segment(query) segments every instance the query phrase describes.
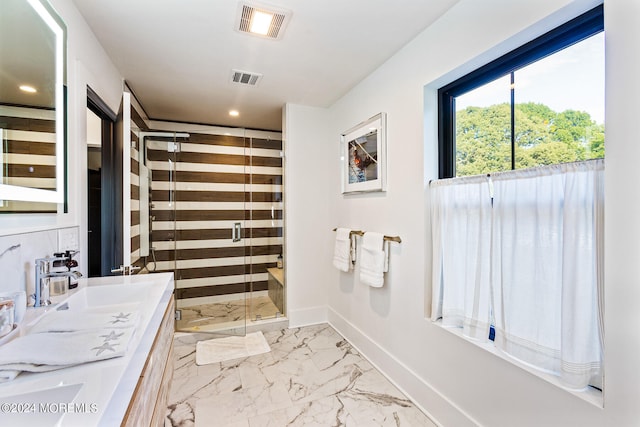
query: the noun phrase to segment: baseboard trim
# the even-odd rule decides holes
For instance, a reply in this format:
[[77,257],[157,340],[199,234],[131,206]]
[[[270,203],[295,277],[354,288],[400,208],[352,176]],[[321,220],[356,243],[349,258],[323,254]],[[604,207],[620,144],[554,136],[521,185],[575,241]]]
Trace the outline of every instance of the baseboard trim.
[[[438,426],[475,427],[480,425],[468,414],[444,396],[407,366],[369,337],[362,331],[331,308],[327,308],[327,322],[367,359],[391,382],[402,392],[407,396]],[[436,408],[438,417],[426,408]]]
[[289,320],[289,327],[291,328],[314,325],[316,324],[327,323],[327,306],[317,306],[308,308],[295,310],[288,310],[287,316]]

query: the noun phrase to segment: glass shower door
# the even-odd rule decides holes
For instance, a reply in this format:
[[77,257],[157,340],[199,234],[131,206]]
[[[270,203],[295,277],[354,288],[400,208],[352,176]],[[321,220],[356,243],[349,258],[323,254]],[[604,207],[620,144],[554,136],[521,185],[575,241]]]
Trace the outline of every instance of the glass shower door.
[[247,206],[245,201],[247,174],[244,155],[244,135],[241,130],[237,136],[223,136],[189,131],[187,137],[174,137],[169,140],[155,139],[149,142],[148,154],[152,164],[152,203],[155,219],[152,239],[159,248],[157,255],[159,262],[174,272],[176,287],[175,291],[177,311],[176,330],[187,332],[204,332],[239,335],[246,334],[247,312],[247,298],[251,280],[247,245],[251,240],[246,238]]
[[248,303],[250,323],[285,316],[285,294],[283,260],[283,214],[284,210],[283,199],[283,149],[280,137],[271,138],[263,134],[259,135],[247,130],[245,157],[249,167],[247,198],[249,205],[247,216],[250,225],[246,233],[250,240],[248,248],[251,294]]
[[248,325],[266,319],[284,316],[286,312],[283,260],[283,171],[282,142],[278,134],[237,129],[221,135],[208,127],[186,128],[180,132],[141,132],[141,175],[148,174],[149,190],[150,241],[147,255],[142,253],[144,244],[139,247],[148,271],[171,271],[175,274],[177,315],[176,330],[192,332],[216,332],[226,334],[244,334]]

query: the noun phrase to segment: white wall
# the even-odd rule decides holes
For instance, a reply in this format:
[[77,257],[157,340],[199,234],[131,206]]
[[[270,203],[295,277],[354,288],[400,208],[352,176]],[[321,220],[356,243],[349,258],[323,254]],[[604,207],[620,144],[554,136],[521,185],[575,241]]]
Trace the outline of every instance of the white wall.
[[74,224],[80,226],[80,247],[79,262],[81,271],[85,274],[88,263],[87,234],[88,227],[87,210],[87,161],[86,146],[87,124],[86,116],[87,100],[87,86],[91,87],[96,94],[116,113],[119,108],[123,91],[123,78],[93,34],[74,4],[67,0],[50,0],[67,25],[68,42],[67,61],[68,106],[69,170],[69,211]]
[[326,311],[332,253],[325,248],[332,245],[332,228],[336,227],[330,214],[329,187],[326,182],[331,180],[331,162],[338,149],[331,150],[326,147],[332,143],[333,135],[327,128],[328,117],[325,110],[294,105],[286,105],[284,113],[283,134],[283,141],[285,153],[284,173],[285,203],[285,268],[287,292],[287,314],[291,326],[299,326],[326,321]]
[[640,180],[640,170],[634,162],[640,157],[640,147],[637,136],[637,126],[640,109],[637,101],[640,97],[640,55],[637,42],[640,38],[640,0],[607,0],[605,5],[606,89],[605,117],[606,121],[605,226],[605,413],[608,426],[640,425],[640,371],[636,365],[640,357],[640,334],[636,331],[640,322],[640,273],[638,269],[640,257],[640,201],[638,187]]
[[[72,2],[68,0],[49,0],[53,7],[62,18],[67,27],[67,62],[68,162],[69,214],[30,214],[0,215],[0,235],[8,235],[39,230],[49,230],[80,225],[80,247],[79,262],[81,271],[86,273],[87,259],[87,212],[86,129],[87,84],[107,103],[112,110],[117,112],[122,94],[122,77],[109,58]],[[40,256],[48,255],[43,252]]]
[[[604,410],[505,361],[491,353],[435,325],[425,318],[430,298],[430,246],[427,181],[437,177],[437,132],[435,118],[435,97],[437,88],[598,4],[591,0],[525,0],[519,2],[463,0],[329,109],[316,110],[290,106],[287,112],[287,145],[307,148],[305,136],[323,132],[314,147],[314,156],[329,157],[326,180],[319,182],[316,175],[297,168],[288,170],[288,180],[295,181],[297,188],[314,186],[316,194],[328,194],[330,227],[343,226],[400,235],[403,242],[392,249],[391,264],[384,289],[365,288],[353,273],[339,273],[324,254],[312,271],[319,275],[306,283],[328,294],[328,320],[444,426],[484,425],[489,426],[640,426],[640,370],[635,367],[640,357],[640,292],[638,268],[640,257],[640,192],[640,170],[635,164],[640,156],[635,130],[639,109],[636,101],[640,93],[638,53],[635,41],[640,39],[640,0],[606,0],[605,15],[607,76],[606,251],[605,288],[606,365]],[[340,190],[339,135],[344,130],[381,111],[388,113],[388,193],[342,197]],[[304,233],[315,237],[319,253],[331,253],[334,248],[325,224],[306,224],[315,228]],[[287,215],[317,215],[318,205],[293,199]],[[288,278],[291,294],[307,275],[305,270],[294,270]],[[296,311],[315,306],[316,299],[293,299],[289,306]],[[293,234],[289,251],[304,237]],[[300,232],[288,225],[289,234]]]

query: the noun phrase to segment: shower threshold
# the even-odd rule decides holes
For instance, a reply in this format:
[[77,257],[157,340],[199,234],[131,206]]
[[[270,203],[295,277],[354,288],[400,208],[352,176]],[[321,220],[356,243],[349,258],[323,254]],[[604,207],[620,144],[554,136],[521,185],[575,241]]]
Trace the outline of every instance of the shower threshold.
[[267,295],[252,298],[249,302],[243,298],[234,300],[181,307],[181,319],[176,321],[176,331],[183,332],[227,332],[233,334],[242,334],[246,325],[247,330],[263,330],[280,325],[288,326],[288,319],[282,315]]

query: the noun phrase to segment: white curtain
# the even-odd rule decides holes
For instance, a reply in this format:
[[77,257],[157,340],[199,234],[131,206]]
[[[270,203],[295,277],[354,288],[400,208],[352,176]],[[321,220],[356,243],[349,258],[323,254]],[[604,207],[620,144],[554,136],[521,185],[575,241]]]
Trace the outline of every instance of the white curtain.
[[462,328],[463,334],[474,339],[487,340],[489,335],[490,319],[490,294],[489,290],[491,218],[491,201],[489,193],[489,186],[485,177],[472,177],[447,180],[432,181],[431,186],[431,206],[433,246],[433,296],[432,319],[442,318],[443,325]]
[[[434,317],[441,315],[444,324],[454,324],[446,319],[450,310],[446,296],[453,293],[461,301],[485,301],[480,293],[488,293],[489,309],[495,329],[495,345],[504,352],[522,361],[559,376],[565,385],[572,388],[582,388],[590,384],[598,384],[601,375],[602,345],[603,212],[604,200],[603,188],[604,162],[599,160],[492,174],[490,180],[483,177],[487,189],[492,182],[493,206],[489,200],[489,227],[485,225],[487,215],[482,208],[476,212],[477,220],[460,218],[451,200],[456,201],[461,191],[455,187],[469,188],[469,199],[474,204],[482,204],[476,199],[490,195],[471,195],[472,190],[464,179],[452,179],[448,185],[433,185],[432,224],[434,235]],[[450,239],[458,233],[450,227],[460,227],[462,222],[469,224],[479,223],[490,230],[490,235],[466,228],[467,235]],[[469,281],[474,274],[485,269],[486,264],[489,286],[482,281]],[[487,257],[467,259],[469,253],[480,247]],[[463,215],[473,215],[470,209]],[[477,192],[484,192],[480,184]],[[442,217],[451,214],[454,219]],[[482,316],[477,322],[485,323]],[[472,265],[479,261],[483,266]],[[458,281],[447,280],[451,276]],[[439,293],[443,298],[435,299]]]

